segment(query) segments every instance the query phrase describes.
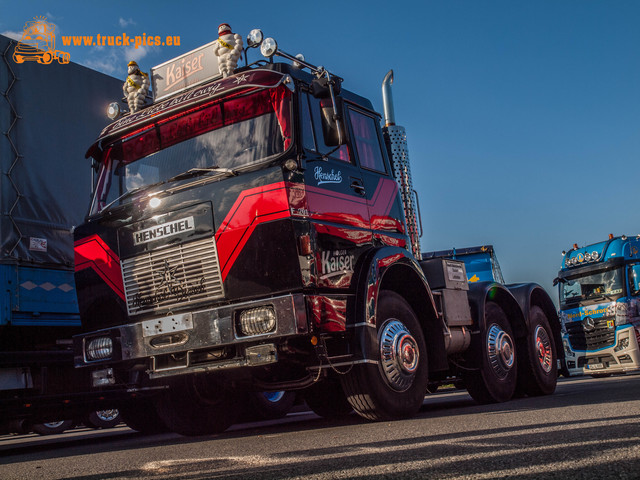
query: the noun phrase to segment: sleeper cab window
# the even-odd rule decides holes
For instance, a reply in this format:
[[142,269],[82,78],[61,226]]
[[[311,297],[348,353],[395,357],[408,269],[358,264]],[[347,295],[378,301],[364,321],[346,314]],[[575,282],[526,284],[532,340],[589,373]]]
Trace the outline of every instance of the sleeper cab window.
[[373,117],[350,108],[348,109],[353,133],[353,141],[361,167],[383,173],[386,173],[381,146],[376,124],[377,120]]

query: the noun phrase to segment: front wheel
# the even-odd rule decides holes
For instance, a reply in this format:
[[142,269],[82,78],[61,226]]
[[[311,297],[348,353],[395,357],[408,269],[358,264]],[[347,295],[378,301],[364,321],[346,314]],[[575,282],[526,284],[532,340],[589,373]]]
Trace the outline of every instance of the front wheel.
[[376,421],[409,417],[419,410],[424,400],[428,382],[427,350],[421,327],[413,310],[404,298],[395,292],[384,290],[380,292],[376,313],[378,344],[380,359],[379,364],[356,364],[347,374],[340,377],[344,391],[350,404],[361,417]]
[[184,376],[173,382],[169,390],[159,397],[157,403],[157,412],[169,429],[177,433],[187,436],[196,436],[223,432],[235,422],[240,410],[238,407],[239,401],[238,395],[231,391],[223,388],[207,376]]
[[485,325],[479,336],[475,338],[472,350],[477,355],[473,359],[478,367],[478,370],[468,370],[463,373],[463,378],[468,392],[474,400],[482,404],[504,402],[512,398],[515,391],[517,379],[517,371],[516,348],[511,327],[504,311],[496,302],[487,301],[485,307]]
[[557,384],[557,354],[552,332],[546,315],[540,307],[532,306],[530,313],[530,325],[526,340],[525,351],[520,353],[517,392],[533,396],[548,395],[554,392]]
[[324,418],[335,418],[347,416],[354,410],[346,397],[339,380],[334,376],[329,376],[305,389],[302,394],[307,405],[314,413]]
[[108,409],[106,410],[100,410],[89,413],[84,420],[83,423],[88,427],[96,429],[105,428],[113,428],[116,426],[122,421],[120,413],[118,409]]

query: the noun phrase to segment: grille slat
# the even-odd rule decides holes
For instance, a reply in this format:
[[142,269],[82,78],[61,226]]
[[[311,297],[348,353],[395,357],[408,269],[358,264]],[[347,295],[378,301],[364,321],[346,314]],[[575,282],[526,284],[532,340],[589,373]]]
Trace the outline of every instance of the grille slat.
[[173,308],[200,302],[206,299],[222,298],[224,294],[217,254],[215,239],[210,238],[147,253],[121,261],[126,299],[129,315],[135,315],[160,309]]
[[567,331],[571,345],[574,350],[595,350],[615,345],[615,330],[608,327],[607,321],[614,320],[614,317],[597,318],[594,323],[594,330],[588,332],[584,330],[583,325],[581,321],[566,324]]

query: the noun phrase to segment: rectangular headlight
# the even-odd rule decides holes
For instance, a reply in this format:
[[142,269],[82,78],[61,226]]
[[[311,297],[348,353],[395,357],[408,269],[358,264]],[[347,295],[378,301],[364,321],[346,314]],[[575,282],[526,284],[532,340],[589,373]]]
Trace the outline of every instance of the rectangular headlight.
[[109,359],[113,356],[113,340],[109,337],[94,337],[87,341],[85,345],[85,357],[87,361],[93,361]]
[[276,316],[273,307],[269,306],[264,306],[245,310],[240,312],[238,319],[238,329],[240,334],[244,336],[251,336],[269,333],[275,331],[276,325]]

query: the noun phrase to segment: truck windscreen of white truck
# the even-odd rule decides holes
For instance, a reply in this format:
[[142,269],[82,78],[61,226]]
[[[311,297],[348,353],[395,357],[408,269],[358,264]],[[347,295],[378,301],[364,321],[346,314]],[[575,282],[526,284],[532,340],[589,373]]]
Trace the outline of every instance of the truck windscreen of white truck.
[[291,146],[290,92],[284,86],[274,89],[257,91],[249,95],[238,96],[206,105],[151,124],[111,144],[105,149],[90,214],[93,215],[112,205],[118,206],[160,183],[183,180],[202,175],[237,174],[243,170],[271,160]]
[[624,290],[624,271],[622,266],[614,269],[590,273],[579,276],[566,278],[561,284],[560,293],[560,300],[563,305],[592,300],[605,299],[612,300],[621,296]]

